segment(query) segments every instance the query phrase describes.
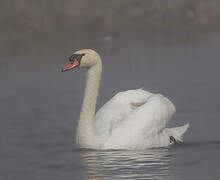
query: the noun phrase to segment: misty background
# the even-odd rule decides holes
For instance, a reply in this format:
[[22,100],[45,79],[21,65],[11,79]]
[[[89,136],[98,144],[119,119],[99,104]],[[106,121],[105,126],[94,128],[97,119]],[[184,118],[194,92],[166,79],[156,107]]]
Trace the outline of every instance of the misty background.
[[[63,52],[69,52],[69,49],[77,49],[83,47],[102,48],[100,51],[107,48],[109,53],[113,52],[117,52],[121,50],[120,42],[125,41],[125,44],[131,44],[132,49],[138,44],[149,44],[153,45],[159,43],[171,44],[192,43],[196,46],[201,41],[206,41],[220,31],[219,18],[220,14],[219,9],[219,1],[215,0],[208,1],[204,0],[196,0],[192,1],[184,0],[177,1],[171,0],[164,2],[160,0],[148,1],[136,1],[132,0],[120,1],[115,0],[111,1],[104,1],[96,0],[92,1],[84,0],[79,1],[69,0],[54,0],[53,2],[45,0],[34,1],[32,0],[25,0],[13,1],[1,0],[0,5],[1,14],[0,19],[0,31],[1,61],[6,58],[11,58],[21,56],[35,56],[40,54],[42,56]],[[38,59],[39,64],[44,60]],[[147,54],[152,56],[152,51]],[[106,41],[109,41],[108,48]]]
[[[70,179],[179,179],[218,179],[220,175],[218,169],[220,165],[219,154],[220,143],[219,118],[219,110],[220,104],[219,97],[220,87],[219,80],[220,54],[219,50],[220,44],[220,1],[216,0],[169,0],[165,1],[159,0],[146,1],[142,0],[107,1],[95,0],[52,0],[21,0],[17,1],[1,0],[0,5],[0,146],[0,179]],[[190,127],[184,138],[185,144],[178,147],[141,152],[107,152],[91,151],[79,152],[73,143],[83,95],[85,80],[86,70],[80,69],[71,72],[61,73],[62,66],[68,62],[67,58],[77,49],[92,48],[100,54],[103,61],[103,75],[97,105],[97,110],[116,93],[128,89],[143,88],[152,92],[164,94],[175,104],[177,111],[169,126],[177,126],[190,122]]]

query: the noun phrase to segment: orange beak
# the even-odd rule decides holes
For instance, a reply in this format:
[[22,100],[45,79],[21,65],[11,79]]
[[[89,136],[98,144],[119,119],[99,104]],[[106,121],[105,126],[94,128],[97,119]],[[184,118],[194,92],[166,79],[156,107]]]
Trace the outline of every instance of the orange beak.
[[75,60],[69,64],[62,69],[62,73],[63,72],[73,69],[73,68],[78,66],[79,64],[78,60],[77,59],[73,59]]

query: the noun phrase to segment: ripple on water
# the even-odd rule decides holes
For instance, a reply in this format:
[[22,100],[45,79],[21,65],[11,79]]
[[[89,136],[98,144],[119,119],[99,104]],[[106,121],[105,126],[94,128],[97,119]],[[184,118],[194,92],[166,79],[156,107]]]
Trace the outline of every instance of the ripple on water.
[[153,149],[142,151],[89,151],[91,150],[85,151],[81,151],[80,153],[87,167],[87,173],[89,178],[98,179],[157,179],[162,179],[164,180],[169,179],[169,165],[171,160],[171,156],[169,152],[168,148],[162,148],[160,149]]

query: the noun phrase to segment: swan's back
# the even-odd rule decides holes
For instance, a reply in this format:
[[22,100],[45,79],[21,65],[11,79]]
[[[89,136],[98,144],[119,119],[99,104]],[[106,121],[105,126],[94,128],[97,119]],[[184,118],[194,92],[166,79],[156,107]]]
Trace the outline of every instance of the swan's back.
[[101,141],[105,142],[106,140],[115,128],[124,120],[126,116],[139,106],[145,103],[147,100],[152,94],[152,93],[145,91],[141,89],[136,89],[138,90],[130,90],[122,92],[117,93],[115,96],[102,106],[95,116],[94,122],[96,133],[98,137]]
[[145,149],[151,147],[156,147],[167,146],[169,143],[169,136],[162,135],[163,131],[165,128],[168,122],[172,117],[175,112],[175,108],[171,101],[161,95],[151,95],[147,100],[145,104],[137,108],[126,117],[114,130],[103,147],[105,149]]
[[178,140],[178,141],[182,141],[182,137],[189,125],[184,126],[175,128],[166,128],[166,127],[176,110],[172,102],[167,98],[162,95],[158,94],[154,94],[147,91],[140,89],[135,90],[130,90],[118,93],[101,108],[97,113],[95,117],[95,128],[96,134],[99,139],[101,143],[102,149],[144,149],[154,147],[160,147],[167,146],[172,143],[170,140],[171,137]]

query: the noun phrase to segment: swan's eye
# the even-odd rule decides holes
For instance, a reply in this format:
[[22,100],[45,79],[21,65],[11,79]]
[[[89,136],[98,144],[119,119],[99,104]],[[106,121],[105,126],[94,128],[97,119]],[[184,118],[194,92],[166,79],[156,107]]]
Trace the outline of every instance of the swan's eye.
[[80,65],[81,59],[85,54],[84,53],[82,54],[73,54],[69,57],[69,61],[72,62],[74,62],[76,59],[79,63]]

